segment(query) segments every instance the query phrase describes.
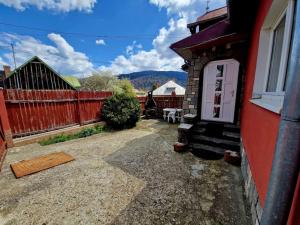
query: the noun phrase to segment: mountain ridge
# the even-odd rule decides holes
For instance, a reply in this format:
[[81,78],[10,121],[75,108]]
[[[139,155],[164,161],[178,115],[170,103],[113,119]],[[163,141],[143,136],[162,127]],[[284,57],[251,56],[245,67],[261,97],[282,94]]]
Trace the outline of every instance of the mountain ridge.
[[153,85],[162,85],[168,81],[173,80],[180,85],[184,87],[186,86],[187,77],[187,73],[178,71],[164,71],[146,70],[148,71],[143,71],[130,73],[126,74],[121,74],[117,77],[120,79],[126,79],[130,80],[136,89],[150,90],[151,89]]

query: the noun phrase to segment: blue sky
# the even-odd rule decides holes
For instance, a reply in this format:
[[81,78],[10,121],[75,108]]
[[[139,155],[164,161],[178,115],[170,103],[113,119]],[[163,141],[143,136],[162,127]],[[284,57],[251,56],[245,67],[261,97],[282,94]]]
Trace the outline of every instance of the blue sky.
[[[38,55],[55,69],[63,74],[70,74],[78,76],[86,76],[98,71],[111,71],[115,74],[145,70],[179,70],[183,60],[167,48],[170,44],[188,35],[186,24],[195,20],[197,16],[205,12],[206,0],[79,0],[0,0],[0,64],[6,64],[13,65],[12,55],[9,46],[12,42],[15,46],[16,57],[18,66],[34,55]],[[210,0],[210,9],[225,5],[225,0]]]

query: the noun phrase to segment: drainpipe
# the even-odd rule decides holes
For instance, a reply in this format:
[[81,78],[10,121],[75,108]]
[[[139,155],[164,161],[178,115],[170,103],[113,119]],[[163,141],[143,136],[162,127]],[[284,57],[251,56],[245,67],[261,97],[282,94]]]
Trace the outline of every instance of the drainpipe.
[[266,199],[261,221],[261,225],[286,225],[288,220],[300,167],[300,38],[300,0],[296,1],[293,30],[294,31],[291,46],[291,50],[288,63],[288,69],[287,74],[288,78],[285,98],[281,116],[280,126],[278,136],[272,167],[271,175]]

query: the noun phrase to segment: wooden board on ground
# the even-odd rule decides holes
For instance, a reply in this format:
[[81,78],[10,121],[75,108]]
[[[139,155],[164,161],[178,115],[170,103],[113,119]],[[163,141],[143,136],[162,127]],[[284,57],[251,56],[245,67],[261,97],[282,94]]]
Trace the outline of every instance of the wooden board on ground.
[[66,163],[75,160],[72,156],[63,152],[57,152],[55,153],[49,154],[44,156],[38,157],[28,160],[24,160],[17,163],[13,164],[10,165],[12,170],[17,178],[18,178],[35,173]]

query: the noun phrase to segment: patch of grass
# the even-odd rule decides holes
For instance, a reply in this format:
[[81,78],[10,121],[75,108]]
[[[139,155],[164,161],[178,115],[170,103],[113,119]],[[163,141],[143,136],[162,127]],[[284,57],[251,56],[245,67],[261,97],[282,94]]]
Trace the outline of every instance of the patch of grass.
[[62,134],[52,137],[46,140],[40,141],[39,144],[43,146],[67,141],[75,139],[82,138],[90,136],[111,130],[105,126],[97,125],[95,127],[91,128],[85,128],[78,132],[77,133],[68,135]]

